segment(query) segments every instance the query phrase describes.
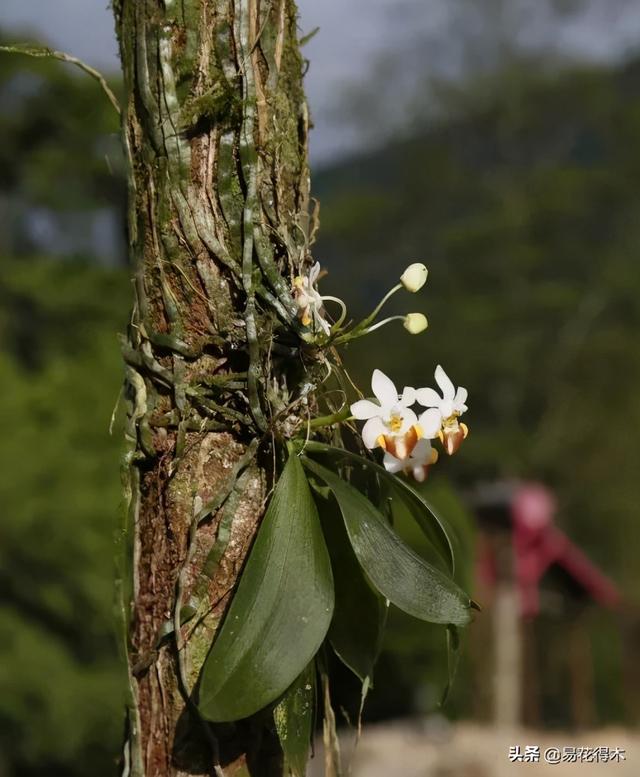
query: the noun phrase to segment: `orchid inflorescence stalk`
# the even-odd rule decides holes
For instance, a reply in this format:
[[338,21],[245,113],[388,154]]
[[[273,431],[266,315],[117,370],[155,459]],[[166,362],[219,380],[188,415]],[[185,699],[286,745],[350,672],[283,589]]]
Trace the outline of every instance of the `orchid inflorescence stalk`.
[[[381,321],[375,321],[385,303],[398,291],[403,289],[412,293],[419,291],[426,282],[428,274],[426,266],[421,263],[411,263],[400,277],[400,282],[388,291],[370,314],[362,320],[349,328],[344,327],[348,312],[342,299],[327,295],[321,295],[317,288],[317,284],[322,274],[320,265],[317,261],[308,271],[306,275],[298,275],[293,279],[292,292],[296,306],[298,318],[302,325],[309,330],[308,334],[303,335],[304,339],[321,344],[343,344],[368,334],[394,321],[401,321],[405,329],[411,334],[418,334],[426,330],[428,323],[426,316],[421,313],[411,313],[391,316]],[[341,311],[338,319],[332,324],[328,321],[324,302],[332,302],[338,305]]]

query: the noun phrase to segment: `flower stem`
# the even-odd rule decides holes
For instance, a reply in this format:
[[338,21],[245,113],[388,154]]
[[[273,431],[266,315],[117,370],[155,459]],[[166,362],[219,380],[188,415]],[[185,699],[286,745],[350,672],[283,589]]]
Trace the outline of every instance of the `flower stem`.
[[373,321],[387,301],[398,291],[403,288],[402,282],[391,288],[374,309],[370,315],[357,325],[356,329],[365,328]]
[[333,342],[337,344],[345,343],[363,336],[367,335],[385,325],[396,320],[405,321],[406,316],[400,315],[396,315],[383,320],[367,328],[363,329],[359,327],[336,338]]
[[377,323],[363,331],[362,335],[370,334],[372,332],[391,322],[398,320],[400,321],[404,321],[406,317],[402,315],[396,315],[387,318]]
[[310,429],[315,429],[333,425],[348,420],[351,416],[350,411],[350,407],[347,406],[341,410],[331,415],[314,418],[310,420],[308,425]]

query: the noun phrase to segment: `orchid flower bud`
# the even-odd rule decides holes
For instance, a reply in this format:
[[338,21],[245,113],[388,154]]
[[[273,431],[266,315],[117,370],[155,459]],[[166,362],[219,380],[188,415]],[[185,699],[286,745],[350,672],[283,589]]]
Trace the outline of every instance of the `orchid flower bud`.
[[427,267],[421,263],[414,263],[408,266],[400,278],[401,283],[407,291],[414,293],[418,291],[426,282],[428,274]]
[[428,322],[426,316],[420,313],[410,313],[405,316],[403,327],[411,334],[419,334],[428,328]]

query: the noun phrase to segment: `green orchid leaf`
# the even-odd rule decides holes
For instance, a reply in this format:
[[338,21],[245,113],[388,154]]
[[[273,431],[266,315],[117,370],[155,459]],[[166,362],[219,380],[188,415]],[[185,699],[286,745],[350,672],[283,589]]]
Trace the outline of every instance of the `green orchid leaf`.
[[340,507],[352,547],[359,562],[368,578],[378,591],[397,607],[413,616],[430,622],[463,626],[470,621],[471,600],[453,580],[413,551],[394,531],[385,520],[379,510],[349,484],[333,472],[304,456],[303,465],[330,487]]
[[390,486],[392,494],[398,497],[431,545],[437,550],[443,562],[436,564],[455,577],[456,569],[456,539],[450,526],[432,504],[417,489],[404,479],[390,474],[394,479]]
[[[450,578],[455,579],[451,557],[439,544],[439,535],[432,518],[419,503],[409,497],[394,484],[385,481],[386,497],[384,504],[387,508],[389,515],[387,519],[396,532],[420,555]],[[373,504],[380,506],[380,502],[368,497]],[[449,532],[448,537],[453,540]],[[451,545],[455,547],[452,540]]]
[[386,620],[387,604],[367,581],[352,548],[335,499],[317,499],[318,508],[331,559],[335,585],[335,609],[328,635],[332,648],[341,660],[363,683],[370,678],[379,653]]
[[315,660],[313,660],[288,690],[283,698],[275,708],[273,713],[275,726],[283,752],[285,761],[285,773],[297,777],[305,777],[307,765],[309,758],[313,727],[315,704],[316,681]]
[[281,696],[311,661],[324,639],[331,621],[334,605],[334,591],[331,567],[315,504],[299,459],[293,454],[289,459],[279,480],[242,574],[237,590],[202,670],[199,707],[204,718],[219,722],[238,720],[253,714]]
[[371,460],[349,451],[317,442],[307,442],[304,447],[305,454],[324,454],[337,461],[346,459],[366,468],[378,476],[389,485],[393,493],[401,498],[427,538],[442,557],[449,571],[453,574],[455,570],[455,560],[453,543],[445,522],[428,501],[414,488],[405,480],[389,472],[382,466]]

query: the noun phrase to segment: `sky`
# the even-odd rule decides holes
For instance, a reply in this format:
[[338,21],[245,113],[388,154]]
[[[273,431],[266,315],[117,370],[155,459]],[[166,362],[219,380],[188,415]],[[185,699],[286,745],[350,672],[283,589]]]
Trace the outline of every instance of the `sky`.
[[[348,86],[364,81],[383,55],[390,51],[405,52],[409,71],[418,64],[411,59],[424,56],[425,46],[420,43],[438,35],[442,38],[448,21],[447,13],[456,3],[461,7],[476,0],[330,0],[298,0],[302,35],[317,27],[321,29],[305,47],[304,54],[310,61],[306,87],[315,126],[311,139],[311,156],[316,163],[327,163],[356,149],[360,133],[340,115],[340,96]],[[118,68],[112,16],[106,0],[0,0],[0,28],[23,32],[22,37],[37,36],[55,47],[73,54],[102,70],[112,71]],[[613,12],[614,0],[601,0],[598,12],[584,15],[577,23],[529,28],[536,35],[548,35],[551,29],[557,44],[599,59],[611,58],[640,39],[640,3],[631,1],[624,13]],[[529,6],[539,8],[539,0],[529,0]],[[447,50],[445,37],[443,50]]]
[[[316,159],[329,161],[333,155],[346,153],[355,141],[344,127],[338,128],[332,114],[333,98],[340,89],[346,71],[356,80],[365,76],[370,58],[379,47],[384,10],[391,4],[388,0],[302,0],[299,4],[301,15],[301,31],[303,35],[319,26],[321,31],[307,44],[304,53],[312,62],[306,78],[307,93],[314,117],[315,129],[312,139],[312,154]],[[0,27],[37,35],[55,47],[73,54],[100,69],[108,71],[119,68],[112,15],[106,0],[0,0]],[[345,17],[360,20],[357,25],[345,24]]]

